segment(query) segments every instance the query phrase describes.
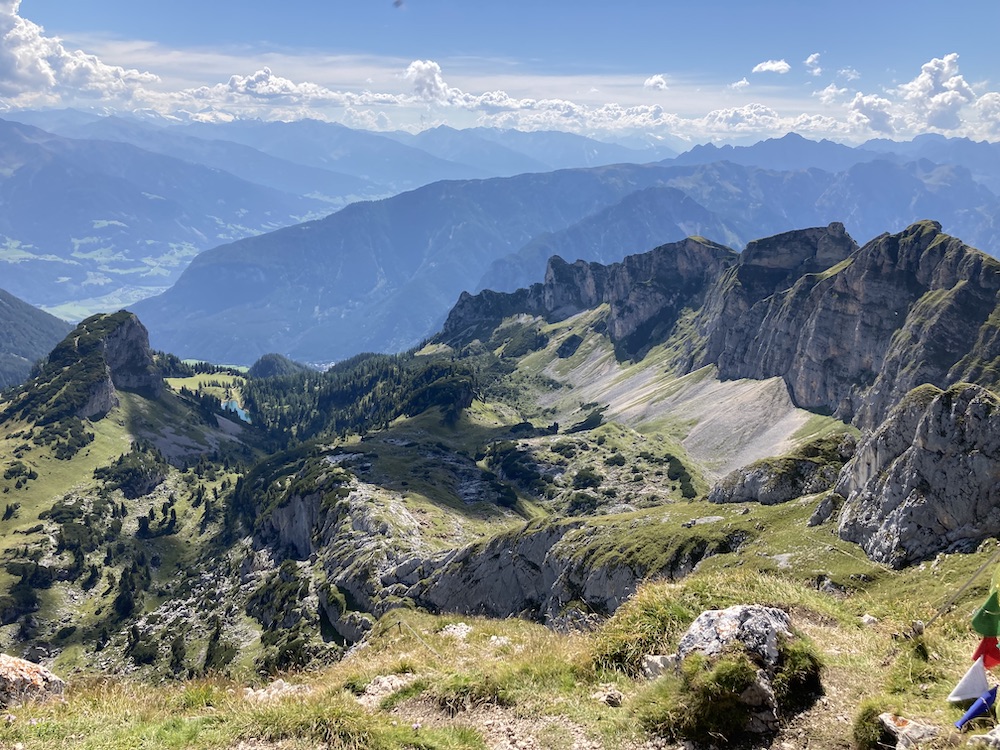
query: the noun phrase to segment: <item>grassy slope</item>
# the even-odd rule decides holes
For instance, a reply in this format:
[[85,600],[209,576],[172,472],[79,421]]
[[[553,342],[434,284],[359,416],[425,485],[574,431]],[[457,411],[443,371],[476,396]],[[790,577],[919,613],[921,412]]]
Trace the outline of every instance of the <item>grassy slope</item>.
[[[548,347],[523,359],[517,376],[522,395],[511,404],[476,402],[457,426],[445,426],[434,413],[403,420],[353,446],[373,457],[368,481],[399,497],[418,519],[428,545],[438,549],[518,527],[525,519],[562,511],[556,500],[572,491],[573,476],[585,465],[603,475],[596,492],[614,491],[607,502],[637,509],[597,517],[587,531],[566,536],[578,555],[598,562],[613,557],[655,569],[691,541],[739,533],[745,540],[739,550],[707,558],[683,583],[650,582],[637,598],[678,597],[703,608],[752,601],[790,608],[797,626],[814,640],[826,663],[827,696],[802,719],[812,747],[847,747],[848,725],[864,699],[945,724],[958,716],[944,698],[965,670],[975,641],[967,617],[986,595],[987,574],[919,642],[907,637],[912,619],[927,620],[995,549],[989,543],[977,554],[941,556],[937,562],[898,573],[870,563],[856,546],[840,541],[830,524],[808,529],[806,522],[821,498],[817,495],[779,506],[721,506],[683,498],[660,460],[667,453],[681,457],[700,493],[719,469],[725,443],[713,438],[731,428],[711,413],[772,399],[764,408],[729,415],[750,426],[740,436],[764,455],[846,427],[836,421],[791,409],[772,384],[720,383],[708,369],[677,379],[668,372],[669,352],[655,352],[640,364],[617,364],[603,338],[586,332],[600,311],[550,327]],[[242,741],[286,741],[281,747],[409,747],[474,748],[490,746],[494,726],[482,717],[492,712],[548,747],[570,747],[583,736],[603,747],[631,747],[642,740],[630,700],[615,710],[589,698],[598,685],[609,682],[637,701],[647,686],[620,673],[595,667],[593,659],[608,631],[587,636],[559,635],[517,620],[499,622],[471,619],[473,634],[461,642],[441,631],[456,619],[396,610],[385,616],[365,647],[334,666],[294,677],[313,691],[306,697],[263,706],[242,700],[241,684],[255,681],[247,655],[233,672],[243,680],[177,682],[156,688],[124,682],[76,681],[65,705],[19,709],[17,719],[0,729],[0,743],[26,742],[30,747],[233,747]],[[170,421],[172,440],[205,441],[211,432],[195,420],[179,420],[183,410],[170,396],[155,405],[127,396],[122,410],[95,425],[96,440],[71,463],[55,461],[44,449],[29,449],[22,460],[39,470],[39,478],[6,495],[23,504],[19,516],[0,527],[0,552],[24,541],[11,531],[36,525],[38,514],[64,493],[89,481],[94,468],[125,452],[132,432]],[[564,433],[517,440],[542,464],[564,468],[547,500],[519,503],[513,511],[462,500],[454,473],[433,451],[444,448],[485,470],[476,452],[526,419],[541,427],[558,420]],[[174,471],[160,490],[130,507],[128,525],[171,491],[179,495],[180,534],[151,542],[163,561],[145,611],[166,600],[177,571],[191,565],[203,535],[190,500],[195,477]],[[87,597],[71,586],[46,592],[45,614],[60,618],[67,596],[78,596],[72,614],[83,628],[99,621],[98,610],[109,603],[101,585]],[[416,683],[372,714],[358,707],[351,696],[379,675],[413,673]],[[583,419],[599,405],[612,422],[594,430],[566,435],[565,428]],[[554,349],[572,332],[585,339],[573,356],[560,360]],[[71,637],[56,666],[64,670],[84,664]],[[0,435],[0,455],[9,455],[24,440]],[[874,627],[862,627],[859,616],[867,612],[881,619]],[[661,648],[671,650],[675,634],[664,633]],[[193,639],[192,652],[205,645]]]
[[[596,635],[561,635],[519,620],[494,621],[467,617],[464,638],[457,619],[396,610],[382,619],[365,647],[331,667],[289,678],[305,691],[265,704],[244,699],[243,682],[218,679],[174,682],[159,687],[122,681],[77,680],[64,703],[19,708],[10,724],[0,724],[0,742],[38,748],[110,748],[143,747],[232,748],[243,740],[255,747],[306,748],[325,741],[333,748],[480,748],[496,746],[498,731],[510,730],[522,739],[532,737],[544,747],[569,748],[587,740],[587,747],[635,748],[644,738],[634,713],[648,691],[647,682],[601,666],[598,658],[620,639],[644,631],[644,617],[668,600],[696,610],[752,601],[790,609],[794,626],[811,640],[823,657],[825,697],[787,727],[774,744],[807,736],[811,748],[848,748],[852,720],[863,700],[943,724],[955,721],[961,710],[943,699],[964,671],[975,640],[967,626],[967,614],[979,601],[983,588],[973,589],[920,639],[906,638],[912,614],[928,618],[944,594],[994,548],[975,555],[943,557],[936,569],[881,574],[866,590],[839,597],[814,590],[796,570],[766,576],[745,568],[724,572],[700,571],[679,583],[652,583],[639,592],[629,630],[616,633],[615,621]],[[612,708],[590,697],[601,686],[618,688],[626,698],[622,708]],[[681,624],[663,631],[662,651],[672,650]],[[376,689],[384,675],[403,675],[402,687]],[[872,611],[882,619],[873,626],[863,626],[859,616]],[[354,699],[367,690],[376,694],[367,710]],[[916,593],[901,603],[899,586]]]
[[[0,439],[0,455],[13,456],[15,449],[25,465],[37,471],[38,477],[17,490],[14,480],[0,480],[3,503],[20,503],[15,517],[0,523],[0,560],[19,559],[18,549],[43,550],[43,560],[58,566],[68,563],[67,554],[57,555],[50,540],[58,526],[39,516],[67,495],[94,497],[100,484],[94,477],[94,469],[108,465],[128,451],[135,438],[202,451],[221,445],[232,445],[232,440],[193,417],[192,412],[169,392],[156,403],[122,391],[122,405],[100,421],[87,424],[95,439],[70,460],[55,459],[49,446],[38,446],[24,437],[25,425],[9,423]],[[177,575],[197,562],[218,522],[207,527],[201,523],[204,507],[195,507],[194,494],[200,486],[209,494],[225,481],[234,482],[236,475],[218,471],[207,477],[171,468],[165,481],[150,494],[128,501],[117,490],[111,494],[112,502],[128,506],[119,538],[160,563],[152,568],[153,580],[144,598],[144,610],[152,611],[184,576]],[[81,643],[92,644],[96,631],[103,627],[113,632],[120,624],[109,614],[116,591],[103,581],[109,575],[120,576],[131,560],[128,554],[110,565],[100,564],[102,580],[89,590],[81,589],[81,580],[55,583],[38,591],[42,608],[35,615],[53,633],[63,627],[75,627],[73,634],[51,640],[60,652],[55,664],[58,669],[93,668],[93,655],[84,658]],[[153,511],[158,518],[162,504],[172,497],[178,520],[177,533],[136,541],[137,519]],[[6,648],[17,640],[16,624],[0,628],[0,645]],[[8,591],[18,578],[0,569],[0,590]],[[100,563],[105,548],[103,544],[87,556],[87,563]]]

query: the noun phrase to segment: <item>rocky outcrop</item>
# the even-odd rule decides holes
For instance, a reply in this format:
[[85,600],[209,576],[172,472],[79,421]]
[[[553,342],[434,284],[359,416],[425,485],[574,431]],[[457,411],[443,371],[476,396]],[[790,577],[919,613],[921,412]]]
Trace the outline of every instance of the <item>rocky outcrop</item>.
[[44,700],[62,695],[65,685],[64,681],[45,668],[35,663],[0,653],[0,707],[7,707],[27,701]]
[[929,384],[914,390],[893,410],[886,421],[860,442],[855,457],[844,466],[835,490],[846,499],[839,521],[840,538],[858,543],[872,559],[897,567],[924,560],[944,551],[973,549],[984,539],[1000,535],[1000,399],[994,393],[972,384],[958,384],[943,392]]
[[157,398],[162,393],[164,386],[162,375],[155,364],[149,342],[148,331],[134,314],[123,311],[110,316],[104,316],[105,332],[100,336],[105,360],[112,382],[116,388],[137,393],[148,398]]
[[764,505],[784,503],[807,494],[819,492],[831,487],[837,478],[840,467],[826,465],[804,459],[779,458],[761,460],[730,473],[715,485],[706,498],[709,502],[724,503],[758,502]]
[[[394,570],[391,578],[409,585],[406,596],[427,609],[502,618],[517,615],[540,621],[552,626],[578,625],[587,620],[586,614],[609,615],[634,593],[640,582],[651,577],[674,579],[689,574],[700,561],[714,554],[733,551],[745,540],[741,532],[721,536],[691,532],[689,538],[662,557],[653,556],[647,561],[602,555],[601,550],[615,543],[613,534],[628,534],[627,530],[603,529],[610,536],[601,543],[598,532],[581,520],[529,524],[527,527],[423,561],[408,564]],[[665,549],[677,540],[664,539]]]
[[[796,660],[786,657],[789,646],[795,639],[788,614],[776,608],[757,605],[736,605],[723,610],[707,610],[698,616],[679,641],[676,654],[666,657],[647,657],[644,666],[650,675],[671,667],[680,675],[683,689],[693,692],[704,690],[700,697],[710,705],[702,705],[700,720],[691,721],[692,734],[712,734],[713,717],[710,709],[727,712],[726,723],[732,733],[772,734],[778,730],[784,717],[805,707],[822,692],[818,662],[808,648],[801,649]],[[712,689],[687,681],[689,672],[681,668],[682,663],[696,653],[709,661],[697,671],[704,674],[724,659],[732,660],[729,675],[742,671],[740,679]]]
[[816,440],[799,448],[794,455],[763,459],[731,472],[714,485],[706,499],[711,502],[720,503],[758,502],[764,505],[784,503],[807,494],[818,493],[832,488],[845,461],[853,455],[855,448],[855,439],[850,433]]
[[119,404],[117,390],[133,391],[148,398],[157,398],[163,391],[163,378],[154,363],[147,331],[134,314],[122,311],[113,315],[94,316],[82,322],[61,345],[57,360],[64,363],[67,357],[75,353],[86,372],[102,375],[94,378],[89,387],[87,401],[75,412],[78,417],[86,419],[98,418]]
[[694,237],[607,266],[580,261],[570,264],[555,256],[550,260],[544,282],[511,294],[462,295],[437,340],[459,347],[478,337],[485,342],[504,318],[524,313],[551,322],[607,304],[606,332],[621,359],[639,357],[657,343],[670,342],[681,372],[715,364],[722,379],[782,377],[796,405],[836,416],[864,428],[874,428],[910,389],[927,382],[942,388],[967,379],[991,386],[1000,380],[1000,327],[996,323],[1000,277],[1000,262],[943,233],[938,222],[920,221],[897,234],[879,236],[860,249],[840,224],[789,232],[750,243],[740,256],[718,245]]
[[[942,232],[938,223],[925,220],[898,234],[880,236],[827,270],[800,274],[789,287],[754,301],[754,295],[767,292],[756,274],[749,286],[740,276],[741,266],[723,277],[702,314],[698,327],[707,342],[691,366],[717,363],[721,378],[763,378],[782,376],[798,406],[832,413],[861,427],[874,428],[909,390],[927,381],[944,388],[967,373],[985,373],[982,363],[1000,356],[1000,351],[985,356],[986,329],[995,330],[992,320],[1000,287],[1000,263]],[[765,267],[767,280],[777,272]],[[837,257],[827,249],[821,257]],[[788,275],[780,283],[794,281]]]
[[133,313],[123,311],[108,315],[95,315],[83,321],[53,349],[31,380],[20,388],[13,397],[3,417],[15,414],[43,425],[72,416],[82,419],[99,419],[119,404],[118,390],[132,391],[149,398],[158,398],[164,387],[161,373],[155,365],[146,330]]
[[677,655],[682,659],[692,652],[698,652],[711,656],[717,655],[733,644],[739,643],[764,666],[772,670],[778,666],[779,654],[779,637],[791,638],[789,614],[776,608],[753,605],[738,605],[722,610],[708,610],[698,616],[678,643]]
[[463,293],[436,340],[454,346],[461,346],[477,338],[485,341],[504,318],[524,314],[557,321],[602,304],[609,304],[608,335],[623,356],[634,356],[666,336],[676,323],[682,310],[699,307],[703,301],[705,292],[724,269],[735,263],[738,256],[730,249],[701,238],[689,238],[683,241],[661,246],[649,252],[627,257],[622,262],[609,265],[579,261],[571,264],[556,256],[549,260],[544,282],[510,294],[485,291],[475,296]]

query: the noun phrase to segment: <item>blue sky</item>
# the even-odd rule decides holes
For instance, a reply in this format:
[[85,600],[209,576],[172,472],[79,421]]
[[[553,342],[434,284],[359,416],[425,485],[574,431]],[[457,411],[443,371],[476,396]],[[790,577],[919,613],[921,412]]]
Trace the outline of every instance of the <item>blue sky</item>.
[[258,117],[288,119],[311,116],[374,129],[413,128],[438,124],[565,129],[597,136],[645,135],[681,142],[752,140],[796,130],[810,137],[855,142],[874,136],[907,138],[926,131],[1000,140],[1000,61],[993,36],[1000,27],[1000,2],[979,0],[948,5],[923,1],[813,2],[651,2],[424,0],[331,0],[280,4],[243,0],[176,0],[170,3],[75,0],[0,0],[0,104],[6,108],[67,106],[146,110],[183,118]]

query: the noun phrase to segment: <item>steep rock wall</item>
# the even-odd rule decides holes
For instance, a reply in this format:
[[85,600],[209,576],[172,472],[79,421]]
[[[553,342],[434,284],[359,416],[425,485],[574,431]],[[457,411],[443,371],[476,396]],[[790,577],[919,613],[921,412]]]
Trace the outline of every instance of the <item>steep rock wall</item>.
[[984,539],[1000,535],[1000,397],[982,387],[960,383],[943,392],[927,384],[913,391],[894,409],[886,421],[860,442],[855,457],[843,467],[835,490],[847,499],[839,518],[840,538],[860,544],[870,558],[899,568],[929,558],[940,552],[971,549]]
[[790,288],[753,302],[747,294],[717,288],[716,297],[706,308],[699,324],[708,343],[695,364],[717,363],[721,378],[762,378],[778,375],[785,379],[797,406],[830,413],[868,429],[877,425],[909,390],[925,382],[945,387],[955,381],[969,355],[996,308],[1000,281],[1000,263],[942,233],[936,222],[921,222],[896,235],[882,235],[825,272],[801,275]]

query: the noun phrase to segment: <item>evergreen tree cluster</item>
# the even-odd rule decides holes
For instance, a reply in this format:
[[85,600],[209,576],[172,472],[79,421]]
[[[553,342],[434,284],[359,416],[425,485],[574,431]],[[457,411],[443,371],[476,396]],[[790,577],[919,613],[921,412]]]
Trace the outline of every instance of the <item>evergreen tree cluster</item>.
[[412,354],[387,355],[362,353],[323,372],[298,372],[288,375],[248,379],[243,391],[244,405],[270,436],[286,445],[323,435],[343,435],[353,432],[362,434],[385,426],[399,416],[416,414],[438,406],[446,420],[456,420],[462,409],[469,406],[477,389],[477,374],[469,363],[443,358],[416,357]]

